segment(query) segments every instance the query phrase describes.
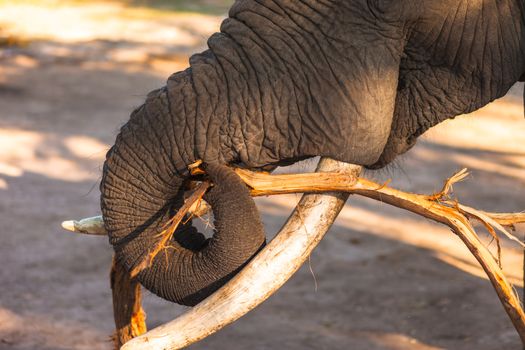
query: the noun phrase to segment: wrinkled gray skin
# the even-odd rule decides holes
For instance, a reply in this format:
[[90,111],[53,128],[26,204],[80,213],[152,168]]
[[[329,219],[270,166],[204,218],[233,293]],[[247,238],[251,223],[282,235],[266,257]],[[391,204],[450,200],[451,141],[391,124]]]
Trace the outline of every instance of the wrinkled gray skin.
[[383,167],[413,146],[418,136],[445,119],[473,111],[504,95],[514,83],[525,76],[525,6],[522,0],[240,0],[235,3],[221,27],[208,41],[209,49],[190,58],[190,69],[171,75],[164,87],[149,94],[145,103],[133,112],[129,122],[123,126],[112,149],[108,152],[101,187],[101,202],[105,223],[118,258],[129,270],[139,263],[155,243],[164,223],[181,206],[184,184],[188,179],[187,165],[202,159],[215,186],[206,196],[214,211],[216,233],[208,241],[188,224],[177,231],[171,248],[157,256],[152,265],[137,276],[143,285],[165,299],[193,306],[231,278],[264,244],[264,232],[256,208],[241,181],[223,165],[239,164],[251,168],[269,168],[314,156],[324,156],[373,168]]

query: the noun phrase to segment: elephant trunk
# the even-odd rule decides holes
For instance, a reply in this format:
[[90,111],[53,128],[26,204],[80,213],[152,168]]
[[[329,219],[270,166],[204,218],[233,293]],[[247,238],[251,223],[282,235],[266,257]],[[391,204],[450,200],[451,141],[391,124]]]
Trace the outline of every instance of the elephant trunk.
[[[262,168],[289,163],[312,156],[324,156],[349,163],[371,165],[377,161],[385,148],[392,122],[403,36],[402,31],[394,29],[386,36],[375,32],[366,38],[375,44],[359,51],[361,36],[348,35],[346,22],[355,10],[315,1],[298,2],[278,1],[279,5],[250,0],[236,2],[220,30],[208,40],[209,49],[190,58],[190,68],[171,76],[165,88],[151,93],[145,104],[134,112],[107,156],[101,188],[104,220],[118,258],[130,270],[139,264],[158,240],[164,224],[182,204],[184,180],[188,177],[187,166],[200,158],[208,164],[240,163],[249,168]],[[158,255],[151,267],[137,276],[146,287],[164,298],[186,304],[194,304],[232,276],[264,244],[263,230],[253,202],[232,174],[226,176],[227,170],[211,168],[210,175],[218,186],[223,179],[229,185],[215,187],[208,195],[215,213],[217,232],[212,240],[206,240],[189,226],[181,227],[176,233],[171,247]],[[334,32],[334,24],[324,19],[332,16],[343,30]]]
[[[115,144],[107,154],[101,185],[101,206],[105,224],[117,258],[129,271],[141,263],[159,240],[165,224],[183,204],[184,185],[189,175],[186,170],[186,164],[191,161],[190,152],[178,146],[170,128],[173,122],[172,110],[167,88],[151,92],[146,103],[133,112],[129,122],[122,127]],[[178,228],[168,246],[155,257],[149,267],[138,274],[137,278],[146,288],[165,299],[185,305],[194,305],[212,293],[233,276],[260,248],[265,242],[264,231],[254,203],[246,187],[233,171],[216,161],[206,165],[206,169],[214,185],[205,197],[213,209],[215,230],[212,238],[207,239],[188,223]]]

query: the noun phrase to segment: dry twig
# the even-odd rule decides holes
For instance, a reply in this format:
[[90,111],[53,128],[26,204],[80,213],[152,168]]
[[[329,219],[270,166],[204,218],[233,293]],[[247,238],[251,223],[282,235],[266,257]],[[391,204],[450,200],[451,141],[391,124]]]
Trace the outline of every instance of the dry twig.
[[171,239],[179,224],[190,210],[193,207],[199,203],[207,190],[210,186],[210,182],[204,181],[199,184],[195,190],[178,211],[175,216],[168,221],[165,225],[165,229],[159,234],[160,238],[159,242],[152,248],[144,259],[130,272],[131,278],[135,277],[143,270],[149,267],[154,259],[161,250],[168,248],[167,244]]

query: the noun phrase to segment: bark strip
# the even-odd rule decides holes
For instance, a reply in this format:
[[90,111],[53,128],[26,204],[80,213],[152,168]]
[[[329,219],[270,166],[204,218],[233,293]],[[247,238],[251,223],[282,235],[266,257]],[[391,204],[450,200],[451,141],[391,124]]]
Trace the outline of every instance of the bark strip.
[[114,343],[114,348],[118,350],[127,342],[132,339],[145,333],[147,329],[145,321],[146,315],[141,305],[141,287],[138,281],[131,279],[129,273],[113,258],[112,266],[110,275],[113,303],[114,318],[116,330],[113,337]]

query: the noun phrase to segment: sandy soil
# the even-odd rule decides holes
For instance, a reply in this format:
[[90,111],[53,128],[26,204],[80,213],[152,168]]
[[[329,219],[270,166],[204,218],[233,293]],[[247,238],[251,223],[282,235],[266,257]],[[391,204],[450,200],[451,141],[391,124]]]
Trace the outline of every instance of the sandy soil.
[[[0,35],[16,35],[21,46],[0,48],[0,294],[0,349],[109,349],[113,323],[108,277],[111,250],[105,238],[77,236],[60,230],[61,220],[98,214],[98,186],[103,158],[119,127],[150,90],[163,84],[169,74],[186,67],[188,54],[201,49],[208,34],[217,29],[221,18],[209,15],[165,13],[158,16],[114,4],[43,7],[13,4],[0,7]],[[485,276],[457,238],[447,229],[420,218],[365,199],[351,198],[332,230],[311,257],[310,266],[304,266],[276,295],[246,317],[198,344],[193,349],[444,349],[520,349],[519,340]],[[524,193],[525,177],[525,123],[521,98],[522,86],[516,86],[508,96],[471,115],[449,121],[428,133],[412,151],[386,170],[366,174],[380,181],[392,178],[392,185],[405,190],[430,193],[440,188],[443,179],[465,166],[473,171],[469,180],[456,186],[454,193],[467,204],[492,211],[519,211],[525,209]],[[269,236],[277,231],[299,196],[258,199]],[[181,314],[185,309],[146,294],[145,303],[150,328]],[[504,241],[504,268],[511,280],[521,286],[521,252],[511,244]],[[295,170],[311,169],[312,162],[296,166]]]

